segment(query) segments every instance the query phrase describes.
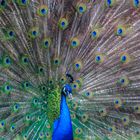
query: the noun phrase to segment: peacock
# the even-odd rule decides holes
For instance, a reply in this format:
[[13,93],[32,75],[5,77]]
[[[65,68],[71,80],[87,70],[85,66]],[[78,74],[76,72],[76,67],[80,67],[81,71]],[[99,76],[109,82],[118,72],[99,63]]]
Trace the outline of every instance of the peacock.
[[140,0],[0,0],[0,140],[140,140]]

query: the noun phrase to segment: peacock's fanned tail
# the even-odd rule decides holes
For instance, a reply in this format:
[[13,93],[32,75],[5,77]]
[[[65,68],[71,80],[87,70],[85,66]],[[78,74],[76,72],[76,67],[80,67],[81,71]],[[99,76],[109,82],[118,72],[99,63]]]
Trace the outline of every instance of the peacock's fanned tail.
[[140,140],[140,0],[0,0],[0,140],[50,140],[52,136],[52,128],[54,120],[58,118],[60,114],[60,110],[61,90],[64,84],[69,82],[66,77],[66,73],[71,74],[74,80],[71,85],[73,89],[73,99],[66,99],[70,110],[72,120],[74,140]]

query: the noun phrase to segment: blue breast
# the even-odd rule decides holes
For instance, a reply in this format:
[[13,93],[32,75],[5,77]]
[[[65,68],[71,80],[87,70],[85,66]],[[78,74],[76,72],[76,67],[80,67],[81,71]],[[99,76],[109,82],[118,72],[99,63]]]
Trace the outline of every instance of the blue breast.
[[73,140],[73,136],[72,125],[70,114],[69,109],[66,102],[66,97],[63,93],[61,96],[60,114],[60,117],[54,122],[54,126],[52,140]]

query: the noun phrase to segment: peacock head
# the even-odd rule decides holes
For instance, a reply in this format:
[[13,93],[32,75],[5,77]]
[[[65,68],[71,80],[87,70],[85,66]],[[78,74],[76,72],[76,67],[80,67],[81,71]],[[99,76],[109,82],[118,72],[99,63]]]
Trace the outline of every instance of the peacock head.
[[62,94],[69,97],[70,98],[72,98],[72,89],[70,84],[65,84],[62,89]]

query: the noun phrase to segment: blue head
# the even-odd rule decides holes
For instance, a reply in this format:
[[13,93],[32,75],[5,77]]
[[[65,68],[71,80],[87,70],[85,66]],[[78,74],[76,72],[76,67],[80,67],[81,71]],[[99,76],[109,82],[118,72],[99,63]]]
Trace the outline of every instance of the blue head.
[[62,94],[69,97],[72,95],[72,89],[70,85],[69,84],[65,84],[62,89]]

